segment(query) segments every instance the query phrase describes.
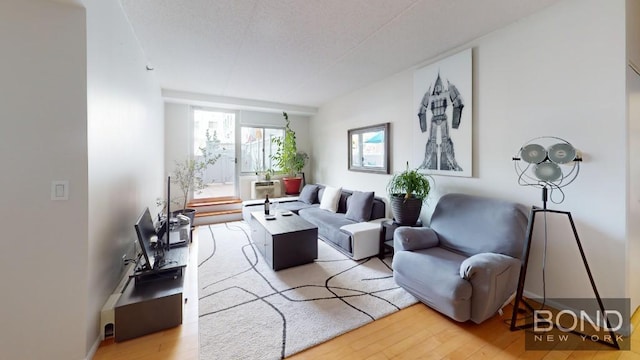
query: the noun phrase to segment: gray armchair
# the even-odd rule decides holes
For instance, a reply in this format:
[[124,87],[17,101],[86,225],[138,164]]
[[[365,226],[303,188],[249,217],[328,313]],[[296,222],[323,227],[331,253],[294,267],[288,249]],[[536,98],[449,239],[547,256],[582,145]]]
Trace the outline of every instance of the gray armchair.
[[469,320],[479,324],[494,315],[516,291],[527,224],[525,208],[517,204],[501,200],[462,194],[447,194],[440,199],[434,210],[429,227],[399,227],[394,233],[394,256],[392,265],[396,283],[427,305],[457,321],[463,322]]

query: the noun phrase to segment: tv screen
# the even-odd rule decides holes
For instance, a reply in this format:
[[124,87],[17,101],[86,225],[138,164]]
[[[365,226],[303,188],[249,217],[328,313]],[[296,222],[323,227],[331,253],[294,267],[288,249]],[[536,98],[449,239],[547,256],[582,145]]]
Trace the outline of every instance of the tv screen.
[[158,241],[156,232],[148,206],[139,217],[135,224],[135,228],[140,246],[146,263],[143,267],[144,270],[152,270],[154,267],[156,259],[155,251],[158,249],[162,249],[162,246],[157,246],[154,244]]

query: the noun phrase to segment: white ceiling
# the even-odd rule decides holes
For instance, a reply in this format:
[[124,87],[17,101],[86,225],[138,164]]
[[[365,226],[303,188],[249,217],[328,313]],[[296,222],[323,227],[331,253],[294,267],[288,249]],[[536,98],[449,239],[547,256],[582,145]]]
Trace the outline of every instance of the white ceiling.
[[120,0],[148,59],[164,89],[220,96],[308,106],[318,106],[331,99],[437,57],[447,51],[509,24],[560,0]]

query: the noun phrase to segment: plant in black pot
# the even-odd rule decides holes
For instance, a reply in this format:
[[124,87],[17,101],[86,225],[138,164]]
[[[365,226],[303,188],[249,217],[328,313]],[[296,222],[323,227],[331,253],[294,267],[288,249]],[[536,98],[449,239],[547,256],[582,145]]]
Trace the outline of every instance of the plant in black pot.
[[431,185],[429,181],[429,175],[410,169],[407,161],[407,167],[405,171],[394,174],[387,185],[387,192],[389,196],[393,214],[396,222],[402,225],[410,226],[415,225],[420,215],[422,205],[426,200],[431,189]]

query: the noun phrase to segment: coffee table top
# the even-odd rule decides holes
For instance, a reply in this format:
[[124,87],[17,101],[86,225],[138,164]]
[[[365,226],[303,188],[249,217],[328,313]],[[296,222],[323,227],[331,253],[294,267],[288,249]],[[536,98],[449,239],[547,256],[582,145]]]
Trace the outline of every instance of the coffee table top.
[[269,233],[273,235],[313,229],[317,228],[317,226],[300,217],[294,213],[288,216],[283,216],[279,211],[275,216],[275,220],[267,220],[263,211],[258,211],[254,212],[251,212],[251,216],[257,220]]

